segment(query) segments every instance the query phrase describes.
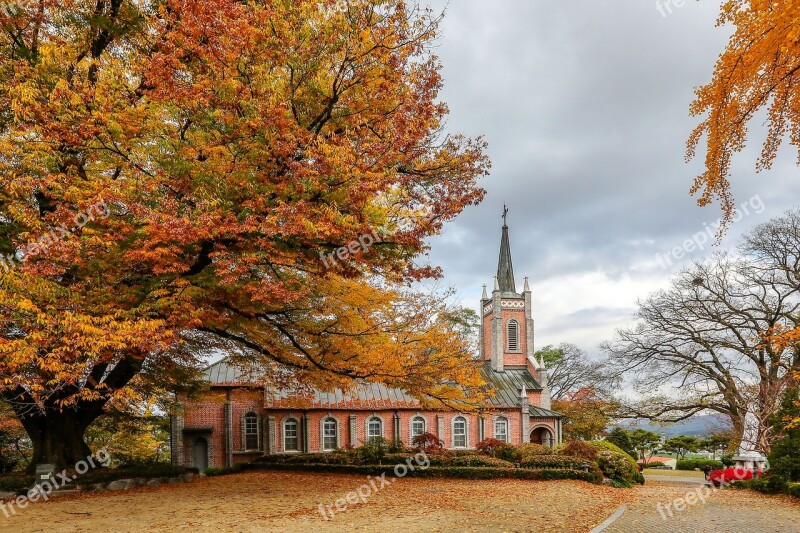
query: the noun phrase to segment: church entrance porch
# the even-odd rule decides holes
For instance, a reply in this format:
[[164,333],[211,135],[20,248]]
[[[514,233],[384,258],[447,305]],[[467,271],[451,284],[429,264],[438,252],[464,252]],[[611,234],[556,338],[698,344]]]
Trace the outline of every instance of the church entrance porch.
[[552,447],[555,441],[553,433],[549,427],[544,426],[540,426],[533,429],[530,434],[530,442],[532,443],[544,445],[550,447]]

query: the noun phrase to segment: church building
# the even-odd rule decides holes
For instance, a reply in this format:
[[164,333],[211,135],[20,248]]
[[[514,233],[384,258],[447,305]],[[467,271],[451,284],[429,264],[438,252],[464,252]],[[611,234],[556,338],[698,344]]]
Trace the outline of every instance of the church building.
[[448,449],[471,449],[486,437],[512,443],[532,442],[552,446],[562,441],[562,415],[552,410],[546,369],[534,356],[534,322],[532,316],[532,294],[526,277],[522,291],[517,293],[513,271],[508,226],[503,223],[498,267],[491,295],[485,288],[480,304],[481,323],[479,349],[482,375],[494,393],[481,415],[444,410],[423,409],[418,401],[401,390],[366,382],[349,393],[315,391],[311,402],[299,409],[289,393],[255,382],[224,358],[203,371],[210,388],[197,399],[183,403],[183,412],[171,417],[171,456],[173,464],[200,468],[229,466],[265,454],[285,453],[326,452],[349,445],[357,447],[375,436],[410,444],[415,436],[427,433],[435,434]]

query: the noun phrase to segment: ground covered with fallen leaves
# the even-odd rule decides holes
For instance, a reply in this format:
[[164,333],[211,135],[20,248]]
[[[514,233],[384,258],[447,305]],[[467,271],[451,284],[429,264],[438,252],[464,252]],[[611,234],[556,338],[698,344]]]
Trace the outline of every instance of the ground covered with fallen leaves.
[[335,501],[369,482],[365,476],[265,471],[213,478],[201,478],[189,484],[134,489],[130,491],[76,496],[28,506],[9,519],[0,514],[0,531],[16,532],[104,531],[127,532],[188,530],[207,532],[283,531],[287,532],[330,531],[587,531],[604,520],[620,505],[633,501],[636,492],[574,481],[561,481],[421,479],[406,478],[394,481],[367,498],[367,502],[355,504],[325,520],[319,508],[320,504],[335,509]]
[[646,486],[634,488],[635,501],[627,506],[626,512],[603,533],[800,533],[800,500],[787,496],[766,495],[748,490],[725,489],[720,490],[702,486],[702,473],[699,482],[689,485],[676,481],[669,482],[647,478]]

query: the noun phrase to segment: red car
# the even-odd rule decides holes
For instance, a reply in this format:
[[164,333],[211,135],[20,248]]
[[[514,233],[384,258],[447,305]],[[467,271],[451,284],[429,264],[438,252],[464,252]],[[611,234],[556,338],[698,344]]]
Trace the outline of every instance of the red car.
[[751,469],[736,467],[728,467],[730,468],[715,470],[710,472],[708,478],[711,483],[715,486],[727,485],[736,481],[747,480],[752,479],[754,475],[754,471]]

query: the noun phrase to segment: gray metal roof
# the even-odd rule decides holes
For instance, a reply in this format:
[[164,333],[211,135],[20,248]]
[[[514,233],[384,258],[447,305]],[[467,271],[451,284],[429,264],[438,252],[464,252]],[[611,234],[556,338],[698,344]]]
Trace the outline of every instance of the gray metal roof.
[[531,416],[540,417],[551,417],[562,418],[566,415],[550,410],[546,409],[536,406],[529,406],[529,412]]
[[382,384],[374,383],[361,383],[348,392],[338,389],[330,391],[311,390],[306,393],[278,388],[267,388],[265,398],[266,405],[270,407],[281,407],[292,408],[304,406],[310,408],[365,409],[370,410],[406,407],[407,408],[421,408],[420,402],[400,389],[388,387]]
[[481,373],[490,388],[495,389],[495,393],[490,399],[490,403],[495,406],[515,406],[519,405],[519,398],[520,392],[523,386],[528,390],[542,390],[541,387],[526,367],[512,368],[507,368],[502,372],[496,372],[492,370],[489,361],[481,369]]
[[237,365],[231,364],[227,357],[207,367],[203,372],[203,377],[213,385],[236,385],[257,384],[263,381],[263,373],[252,370],[246,370]]
[[[361,383],[348,393],[338,388],[332,391],[309,390],[301,391],[265,386],[265,405],[273,407],[297,408],[303,406],[308,408],[373,409],[386,408],[417,408],[421,406],[419,401],[402,390],[377,383]],[[530,391],[538,391],[542,388],[526,367],[508,368],[501,372],[494,372],[488,360],[481,368],[481,373],[490,388],[495,391],[489,400],[490,405],[498,407],[513,407],[519,405],[519,395],[523,386]],[[256,372],[245,372],[225,358],[208,367],[204,372],[205,377],[213,385],[238,385],[257,384],[261,381]],[[560,416],[554,412],[531,406],[532,416]],[[535,415],[533,409],[539,410]]]

